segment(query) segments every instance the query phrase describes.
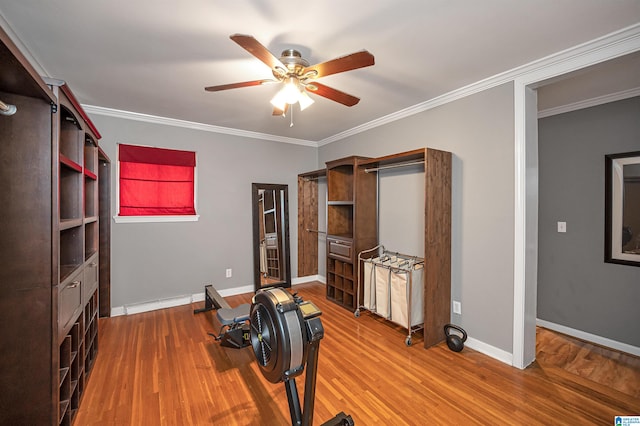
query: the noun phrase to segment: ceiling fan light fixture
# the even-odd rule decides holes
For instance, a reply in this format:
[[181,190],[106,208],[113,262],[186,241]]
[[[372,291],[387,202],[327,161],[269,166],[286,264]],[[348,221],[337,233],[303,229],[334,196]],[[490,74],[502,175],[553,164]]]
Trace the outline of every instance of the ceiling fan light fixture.
[[271,99],[270,103],[276,108],[282,111],[284,111],[286,107],[287,103],[285,97],[283,93],[283,89],[282,89]]
[[314,103],[314,100],[304,91],[300,93],[300,94],[298,102],[299,102],[301,111],[303,111],[308,107]]
[[284,111],[287,104],[292,105],[299,102],[302,111],[315,102],[303,91],[296,77],[289,77],[283,86],[270,101],[271,104],[278,109]]
[[284,50],[279,58],[274,55],[263,45],[252,36],[240,34],[234,34],[229,37],[240,46],[271,69],[274,79],[266,80],[255,80],[236,83],[205,87],[206,91],[212,92],[260,85],[270,82],[283,83],[283,86],[270,101],[274,107],[273,116],[283,116],[289,110],[289,106],[296,103],[300,103],[300,109],[304,110],[314,103],[307,91],[349,107],[356,105],[360,99],[349,94],[315,82],[317,78],[371,66],[375,64],[374,55],[364,50],[310,66],[307,60],[303,59],[300,52],[294,49]]
[[292,105],[299,101],[300,96],[301,92],[297,79],[295,77],[291,77],[287,79],[287,80],[284,86],[281,90],[283,94],[286,103]]

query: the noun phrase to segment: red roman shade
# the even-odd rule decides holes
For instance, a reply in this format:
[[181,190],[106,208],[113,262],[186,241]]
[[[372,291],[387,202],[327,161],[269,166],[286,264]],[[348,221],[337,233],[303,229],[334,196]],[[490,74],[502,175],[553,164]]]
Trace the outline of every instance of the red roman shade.
[[192,215],[196,214],[194,204],[194,172],[196,163],[195,152],[119,144],[119,196],[120,216]]

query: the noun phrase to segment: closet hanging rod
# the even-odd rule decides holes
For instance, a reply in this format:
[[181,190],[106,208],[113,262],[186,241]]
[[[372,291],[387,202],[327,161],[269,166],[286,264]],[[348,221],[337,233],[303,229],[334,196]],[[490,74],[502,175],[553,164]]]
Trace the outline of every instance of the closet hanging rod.
[[6,104],[0,100],[0,115],[4,115],[9,116],[14,114],[17,110],[16,105]]
[[384,250],[383,254],[388,255],[394,255],[405,260],[412,260],[418,262],[424,262],[424,259],[418,256],[412,255],[402,254],[402,253],[386,250]]
[[411,162],[395,164],[384,166],[380,166],[375,168],[371,168],[365,169],[365,173],[375,172],[375,171],[388,169],[401,167],[420,164],[424,164],[425,163],[424,159],[419,161]]
[[307,228],[306,231],[308,232],[312,232],[322,234],[326,234],[326,231],[322,231],[310,229]]

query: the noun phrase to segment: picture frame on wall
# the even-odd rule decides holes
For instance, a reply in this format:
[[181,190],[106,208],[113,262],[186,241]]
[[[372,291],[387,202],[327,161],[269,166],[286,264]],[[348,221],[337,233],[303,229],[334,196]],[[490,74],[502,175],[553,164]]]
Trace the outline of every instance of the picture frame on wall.
[[636,266],[640,266],[640,151],[624,153],[605,155],[605,262]]

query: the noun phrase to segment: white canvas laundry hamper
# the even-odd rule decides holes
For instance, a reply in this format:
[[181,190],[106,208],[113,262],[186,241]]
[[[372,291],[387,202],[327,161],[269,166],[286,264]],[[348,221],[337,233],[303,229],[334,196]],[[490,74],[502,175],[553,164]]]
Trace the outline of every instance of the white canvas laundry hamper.
[[[361,308],[373,313],[406,328],[408,333],[405,342],[407,346],[411,345],[411,334],[423,328],[424,322],[423,302],[424,292],[423,276],[424,268],[424,260],[415,256],[409,256],[387,251],[381,245],[362,252],[358,254],[359,265],[362,269],[362,295],[358,287],[358,307],[354,315],[358,317]],[[381,252],[379,256],[366,258],[364,253],[376,251]]]
[[[424,324],[423,297],[424,293],[422,276],[423,276],[423,264],[417,264],[411,265],[406,269],[392,268],[390,272],[391,281],[390,290],[391,320],[395,323],[404,327],[412,327]],[[409,314],[412,318],[409,324]]]

